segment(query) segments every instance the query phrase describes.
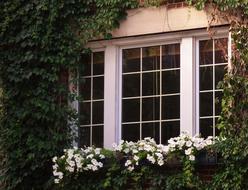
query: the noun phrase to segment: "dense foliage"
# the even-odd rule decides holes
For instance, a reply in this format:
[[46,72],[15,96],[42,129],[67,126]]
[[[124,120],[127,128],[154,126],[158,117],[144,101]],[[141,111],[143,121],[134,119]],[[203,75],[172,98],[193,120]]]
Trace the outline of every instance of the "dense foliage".
[[68,90],[68,84],[61,75],[69,70],[73,70],[78,67],[79,62],[81,55],[84,50],[84,45],[88,40],[98,36],[109,37],[108,32],[118,26],[119,20],[124,19],[126,9],[136,7],[138,3],[134,0],[59,0],[39,0],[35,1],[19,0],[1,0],[0,5],[0,74],[2,83],[3,95],[2,103],[3,105],[3,113],[1,117],[0,134],[0,143],[3,150],[6,162],[1,170],[1,182],[6,184],[5,189],[47,189],[51,188],[51,158],[56,154],[61,154],[64,148],[70,146],[71,140],[71,132],[70,127],[76,120],[77,116],[67,103],[67,98],[74,98]]

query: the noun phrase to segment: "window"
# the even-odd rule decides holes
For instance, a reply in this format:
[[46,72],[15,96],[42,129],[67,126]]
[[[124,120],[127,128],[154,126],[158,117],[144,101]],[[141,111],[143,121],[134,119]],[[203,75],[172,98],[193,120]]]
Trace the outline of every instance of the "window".
[[90,57],[85,56],[83,60],[84,61],[83,68],[84,72],[79,74],[83,79],[82,83],[79,86],[79,93],[82,94],[83,101],[79,103],[80,122],[79,135],[79,146],[91,146],[93,145],[97,147],[103,147],[103,139],[104,117],[104,52],[93,52]]
[[221,39],[207,40],[200,40],[199,43],[199,121],[200,131],[201,135],[205,137],[207,136],[218,135],[218,131],[216,128],[216,126],[221,109],[221,105],[222,89],[218,89],[218,83],[223,79],[225,72],[225,68],[227,65],[227,54],[228,50],[227,46],[228,46],[227,38],[219,38]]
[[122,56],[123,54],[122,63],[122,139],[131,141],[135,141],[147,137],[151,137],[155,139],[157,143],[161,143],[166,144],[169,138],[179,135],[180,131],[180,44],[170,44],[165,45],[127,49],[123,49]]

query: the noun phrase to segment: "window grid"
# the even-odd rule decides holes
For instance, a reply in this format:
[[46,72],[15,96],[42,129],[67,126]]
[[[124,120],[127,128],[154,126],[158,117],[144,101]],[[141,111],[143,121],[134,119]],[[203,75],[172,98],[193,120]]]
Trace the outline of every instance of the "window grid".
[[[151,123],[158,123],[159,125],[159,142],[157,143],[161,143],[162,139],[162,123],[164,122],[168,122],[179,121],[180,123],[180,115],[178,119],[162,119],[162,98],[164,97],[168,97],[179,96],[180,98],[180,90],[179,88],[179,93],[175,93],[167,94],[168,93],[163,94],[162,89],[162,73],[165,71],[179,71],[180,73],[180,67],[166,68],[162,68],[162,49],[163,45],[159,45],[159,65],[160,69],[144,70],[143,69],[143,49],[145,48],[149,48],[149,46],[148,47],[143,47],[139,48],[140,50],[140,67],[139,71],[131,72],[130,71],[124,72],[126,71],[122,71],[122,81],[124,76],[135,74],[139,74],[140,83],[140,95],[138,96],[125,97],[124,98],[122,94],[122,100],[126,100],[139,99],[139,104],[140,102],[139,109],[139,113],[140,111],[139,117],[139,121],[131,121],[123,122],[122,120],[122,125],[129,124],[139,124],[139,139],[142,139],[142,128],[143,128],[142,124]],[[142,118],[142,105],[143,107],[142,100],[147,98],[159,98],[160,103],[159,104],[159,120],[147,120],[143,121]],[[160,74],[159,79],[160,79],[159,90],[159,94],[149,95],[143,95],[143,85],[142,81],[143,75],[147,73],[158,73]],[[150,46],[151,47],[157,47],[155,46]],[[174,45],[176,44],[171,44]]]

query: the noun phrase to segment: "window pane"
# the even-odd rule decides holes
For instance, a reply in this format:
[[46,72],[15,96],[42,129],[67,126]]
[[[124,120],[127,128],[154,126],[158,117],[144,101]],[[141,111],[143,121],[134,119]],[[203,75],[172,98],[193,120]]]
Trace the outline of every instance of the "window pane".
[[82,79],[82,82],[80,82],[80,86],[79,87],[80,93],[84,101],[85,100],[90,100],[91,98],[91,78],[85,78],[87,79]]
[[122,138],[123,140],[132,141],[136,141],[140,140],[140,128],[139,124],[123,124],[122,127]]
[[176,95],[178,96],[170,96],[162,97],[162,119],[176,119],[180,118],[180,96]]
[[100,75],[104,74],[104,52],[97,52],[93,53],[93,75]]
[[123,75],[122,87],[123,91],[123,97],[131,97],[140,96],[140,74],[130,74],[126,75]]
[[219,89],[217,87],[219,82],[223,80],[226,69],[225,71],[225,68],[227,66],[223,65],[219,66],[221,65],[217,66],[215,66],[215,89]]
[[219,117],[215,117],[214,120],[215,124],[214,133],[215,131],[215,136],[219,136],[220,134],[220,130],[216,127],[219,122]]
[[92,145],[94,145],[96,147],[103,147],[103,126],[93,126],[92,129]]
[[161,131],[162,129],[161,138],[161,143],[164,144],[168,144],[168,141],[170,138],[178,136],[180,133],[180,121],[170,121],[166,122],[162,122],[162,124]]
[[91,103],[89,102],[83,102],[85,103],[80,102],[79,106],[80,114],[80,124],[83,125],[88,125],[90,124],[91,114],[90,116],[91,112]]
[[143,73],[142,76],[142,94],[143,96],[152,95],[156,95],[160,93],[160,77],[159,72],[153,72],[149,73]]
[[228,46],[227,38],[224,38],[220,39],[216,39],[215,42],[215,63],[226,63],[227,61],[228,49],[227,45]]
[[213,114],[213,92],[204,92],[200,93],[200,116],[212,116]]
[[99,101],[91,103],[94,105],[92,105],[93,113],[93,119],[92,123],[95,124],[102,124],[103,122],[103,114],[104,116],[103,103],[104,105],[103,101]]
[[104,77],[93,77],[93,99],[103,99],[104,97]]
[[79,147],[88,146],[90,146],[90,127],[79,127]]
[[211,66],[209,67],[200,67],[200,90],[212,90],[213,88],[213,67]]
[[162,93],[165,94],[179,93],[180,91],[180,70],[174,70],[170,71],[163,71],[162,74]]
[[201,136],[205,138],[209,136],[213,136],[213,118],[209,118],[205,119],[200,119],[200,132]]
[[124,74],[126,72],[135,72],[140,71],[140,48],[136,48],[134,49],[127,49],[123,50],[123,70]]
[[143,57],[142,58],[143,62],[142,63],[142,69],[143,71],[148,70],[156,70],[160,68],[160,47],[158,46],[154,46],[156,47],[150,47],[142,48]]
[[156,142],[157,144],[161,143],[159,141],[160,136],[159,138],[159,123],[157,122],[155,123],[143,123],[142,126],[142,139],[146,138],[144,137],[149,137],[153,138]]
[[216,92],[215,93],[215,115],[220,115],[221,109],[221,101],[223,96],[223,92],[219,91],[218,91]]
[[129,100],[123,100],[122,103],[122,122],[136,121],[140,121],[140,99],[131,99]]
[[142,101],[142,120],[144,121],[159,120],[160,101],[159,97],[154,97],[150,98],[143,98]]
[[91,76],[91,54],[87,55],[83,55],[82,58],[82,62],[83,64],[81,68],[80,66],[80,70],[79,72],[81,76]]
[[199,62],[200,60],[200,65],[213,64],[213,40],[203,40],[205,41],[200,41],[199,44],[200,58]]
[[171,45],[166,45],[162,46],[162,68],[164,69],[175,68],[179,68],[180,66],[180,44],[169,44]]

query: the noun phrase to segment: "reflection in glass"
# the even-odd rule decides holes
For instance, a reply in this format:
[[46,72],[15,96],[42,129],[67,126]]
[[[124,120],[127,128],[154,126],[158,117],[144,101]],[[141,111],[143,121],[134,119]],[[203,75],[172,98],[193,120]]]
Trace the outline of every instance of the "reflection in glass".
[[97,102],[93,102],[92,104],[93,114],[92,112],[93,118],[92,123],[95,124],[102,124],[103,122],[104,111],[103,108],[103,101],[95,101]]
[[166,45],[162,46],[162,69],[179,68],[180,68],[180,44],[168,44],[170,45]]
[[216,39],[215,42],[215,63],[227,63],[228,48],[227,47],[228,45],[227,38],[223,38],[221,39]]
[[215,94],[215,115],[220,115],[221,111],[221,100],[222,102],[223,92],[221,91],[216,91]]
[[103,146],[103,126],[93,126],[92,129],[92,145],[96,146],[94,147],[98,147],[102,148]]
[[214,64],[213,63],[213,40],[202,40],[204,41],[200,41],[199,44],[200,48],[199,46],[200,55],[199,59],[200,65]]
[[80,85],[79,87],[80,93],[82,96],[83,100],[90,100],[91,98],[91,78],[85,78],[87,79],[82,79],[81,83],[80,81]]
[[201,136],[205,138],[209,136],[213,136],[213,118],[209,118],[205,119],[204,117],[204,119],[200,119],[200,132]]
[[143,98],[142,101],[142,121],[148,121],[155,120],[159,120],[160,101],[159,97],[153,97],[151,98]]
[[130,72],[135,72],[140,71],[140,50],[142,49],[138,48],[134,48],[136,49],[127,49],[123,50],[123,73]]
[[148,47],[142,48],[142,57],[143,55],[142,59],[143,63],[142,61],[142,69],[143,71],[148,70],[156,70],[160,69],[160,48],[159,46],[155,46],[153,47]]
[[91,55],[89,54],[84,54],[82,57],[82,68],[81,66],[79,72],[81,76],[91,76]]
[[94,101],[96,99],[103,99],[104,97],[104,77],[93,77],[93,97]]
[[204,66],[205,67],[200,67],[200,90],[212,90],[213,88],[213,67],[211,66],[206,67]]
[[180,121],[170,121],[166,122],[162,122],[162,124],[161,131],[162,129],[161,138],[161,143],[164,144],[168,144],[168,141],[170,138],[178,136],[180,133]]
[[162,119],[179,119],[180,117],[180,96],[178,95],[174,95],[176,96],[166,96],[162,97]]
[[157,122],[155,123],[143,123],[142,126],[142,139],[146,138],[144,137],[149,137],[154,138],[154,139],[158,145],[160,143],[159,140],[160,136],[159,138],[159,123]]
[[167,71],[163,71],[162,74],[162,94],[166,94],[179,93],[180,91],[180,70],[171,70]]
[[213,92],[201,92],[200,95],[200,116],[212,116],[213,114]]
[[222,81],[226,72],[225,67],[227,66],[223,65],[217,65],[219,66],[215,66],[215,89],[218,89],[218,85],[220,81]]
[[142,76],[142,94],[143,96],[152,95],[158,95],[160,92],[160,76],[159,72],[153,72],[149,73],[143,73]]
[[94,52],[93,55],[93,75],[103,75],[104,73],[104,52]]
[[122,139],[128,141],[135,141],[133,142],[140,140],[140,128],[139,124],[123,124],[122,127]]
[[79,127],[79,132],[78,130],[79,136],[79,147],[90,146],[90,127]]
[[91,103],[89,102],[80,102],[79,106],[80,114],[80,124],[83,125],[88,125],[90,124],[91,114],[90,116],[91,112]]
[[140,121],[140,100],[138,99],[125,99],[123,100],[122,101],[122,122],[136,121]]
[[122,85],[123,97],[131,97],[140,96],[140,74],[129,74],[127,75],[123,75]]

